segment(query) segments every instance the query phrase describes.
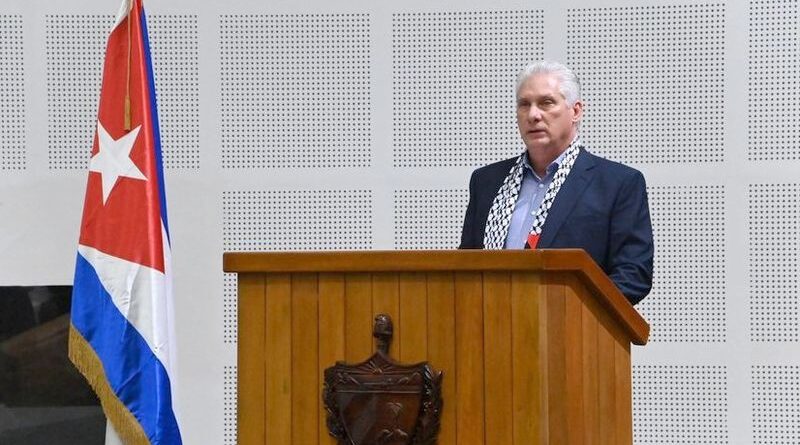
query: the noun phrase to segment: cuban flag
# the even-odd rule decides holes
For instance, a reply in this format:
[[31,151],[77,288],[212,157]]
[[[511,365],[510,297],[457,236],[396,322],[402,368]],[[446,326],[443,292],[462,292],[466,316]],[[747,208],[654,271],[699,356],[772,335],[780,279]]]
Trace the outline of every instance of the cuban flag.
[[81,226],[74,282],[68,355],[97,393],[110,424],[124,444],[182,444],[181,437],[173,406],[175,381],[173,356],[171,259],[160,142],[153,76],[144,10],[140,0],[124,0],[107,43],[100,99]]

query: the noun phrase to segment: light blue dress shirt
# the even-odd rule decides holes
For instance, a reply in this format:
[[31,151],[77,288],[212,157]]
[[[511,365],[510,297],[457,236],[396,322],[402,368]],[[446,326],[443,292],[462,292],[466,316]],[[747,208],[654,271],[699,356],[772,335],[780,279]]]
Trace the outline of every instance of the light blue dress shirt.
[[529,161],[528,156],[523,157],[523,177],[519,194],[513,211],[505,244],[505,249],[523,249],[533,225],[534,217],[540,206],[559,166],[566,155],[567,149],[547,167],[545,177],[541,178],[535,173]]

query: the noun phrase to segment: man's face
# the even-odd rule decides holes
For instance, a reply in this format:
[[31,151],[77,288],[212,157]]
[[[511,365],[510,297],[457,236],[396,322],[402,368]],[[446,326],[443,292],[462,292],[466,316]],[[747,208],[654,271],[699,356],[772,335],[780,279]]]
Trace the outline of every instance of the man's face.
[[517,120],[519,131],[528,151],[532,156],[535,152],[560,154],[569,144],[577,133],[577,126],[582,114],[582,105],[580,101],[571,107],[559,90],[559,80],[554,74],[543,74],[532,75],[524,82],[519,90],[517,98]]

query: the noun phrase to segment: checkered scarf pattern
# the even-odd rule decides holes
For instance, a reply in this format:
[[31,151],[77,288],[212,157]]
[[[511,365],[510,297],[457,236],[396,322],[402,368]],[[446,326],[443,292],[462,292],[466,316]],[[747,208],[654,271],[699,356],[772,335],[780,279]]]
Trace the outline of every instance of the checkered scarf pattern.
[[[528,153],[523,152],[510,170],[496,196],[488,215],[484,236],[484,248],[498,250],[503,248],[506,240],[511,219],[521,186],[524,169],[524,158]],[[540,235],[550,209],[559,190],[569,174],[583,144],[576,138],[567,149],[566,154],[554,176],[553,180],[550,184],[543,200],[536,213],[530,235]]]

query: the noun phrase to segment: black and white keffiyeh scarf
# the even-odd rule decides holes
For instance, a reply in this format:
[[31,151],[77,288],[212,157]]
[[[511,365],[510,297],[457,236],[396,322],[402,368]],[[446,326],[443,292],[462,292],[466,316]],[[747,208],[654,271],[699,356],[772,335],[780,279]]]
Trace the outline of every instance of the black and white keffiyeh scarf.
[[[494,200],[488,215],[484,236],[484,249],[502,249],[505,243],[514,208],[520,191],[524,170],[524,158],[528,153],[523,151],[507,175]],[[535,248],[549,211],[558,192],[569,174],[576,159],[583,145],[577,137],[566,150],[566,154],[558,168],[541,204],[535,214],[533,225],[528,238],[529,242],[526,247]]]

